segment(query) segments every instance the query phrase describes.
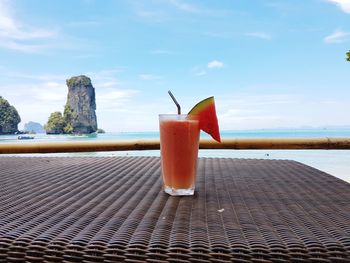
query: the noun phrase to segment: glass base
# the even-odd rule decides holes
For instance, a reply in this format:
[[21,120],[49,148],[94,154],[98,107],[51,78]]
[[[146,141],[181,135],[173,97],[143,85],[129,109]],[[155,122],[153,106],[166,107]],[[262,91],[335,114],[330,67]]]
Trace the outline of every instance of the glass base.
[[175,189],[168,186],[164,186],[164,191],[168,194],[172,196],[185,196],[194,195],[194,188],[184,189]]

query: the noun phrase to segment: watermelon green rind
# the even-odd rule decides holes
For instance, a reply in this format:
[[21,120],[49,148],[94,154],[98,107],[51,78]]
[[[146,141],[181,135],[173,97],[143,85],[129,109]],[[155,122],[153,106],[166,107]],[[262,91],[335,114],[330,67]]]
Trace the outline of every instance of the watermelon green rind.
[[200,112],[209,105],[213,103],[214,103],[214,97],[212,96],[210,97],[209,97],[199,102],[192,108],[188,114],[192,114],[194,115],[199,113]]

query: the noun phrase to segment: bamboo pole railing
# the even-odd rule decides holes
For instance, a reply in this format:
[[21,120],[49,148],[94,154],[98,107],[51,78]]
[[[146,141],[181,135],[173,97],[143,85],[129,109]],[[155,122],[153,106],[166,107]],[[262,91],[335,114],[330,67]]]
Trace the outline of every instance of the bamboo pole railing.
[[[159,140],[146,140],[116,141],[88,141],[66,142],[34,142],[6,143],[0,144],[0,154],[40,153],[88,152],[107,151],[119,151],[142,150],[159,150],[160,146]],[[246,138],[224,139],[220,143],[207,139],[201,139],[199,147],[201,149],[233,149],[237,150],[248,149],[264,149],[287,150],[313,149],[338,150],[350,150],[350,138],[327,138]]]

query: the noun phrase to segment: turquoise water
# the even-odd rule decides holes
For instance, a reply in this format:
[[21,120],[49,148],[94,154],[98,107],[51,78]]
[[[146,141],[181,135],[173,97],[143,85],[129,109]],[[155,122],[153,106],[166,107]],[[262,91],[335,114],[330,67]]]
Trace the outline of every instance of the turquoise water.
[[[275,159],[288,159],[301,162],[333,175],[350,183],[350,150],[199,150],[199,157],[221,157],[244,158]],[[36,134],[32,140],[18,140],[16,135],[0,135],[0,143],[16,143],[60,141],[84,141],[107,140],[127,140],[150,139],[155,139],[159,138],[159,132],[126,132],[122,133],[114,133],[96,134],[75,136],[71,135],[56,135]],[[304,137],[308,138],[325,137],[350,137],[350,129],[342,129],[338,130],[334,129],[301,129],[295,130],[290,129],[286,130],[258,130],[236,131],[225,131],[221,132],[221,138],[297,138]],[[133,151],[111,152],[79,153],[45,154],[45,156],[160,156],[159,151]],[[208,134],[202,133],[201,138],[209,138]],[[25,156],[43,156],[39,154],[22,155]]]
[[[251,130],[229,131],[221,131],[221,138],[274,138],[272,137],[281,138],[285,137],[290,138],[297,138],[304,137],[308,138],[325,137],[350,137],[350,129],[288,129],[282,130],[275,129],[271,130]],[[123,140],[146,139],[155,139],[159,138],[159,132],[110,132],[112,133],[98,134],[70,135],[56,135],[36,134],[34,140],[29,140],[30,142],[47,141],[54,141],[99,140]],[[25,142],[17,140],[17,135],[0,135],[0,143],[7,142]],[[201,138],[209,138],[210,136],[205,133],[201,133]]]

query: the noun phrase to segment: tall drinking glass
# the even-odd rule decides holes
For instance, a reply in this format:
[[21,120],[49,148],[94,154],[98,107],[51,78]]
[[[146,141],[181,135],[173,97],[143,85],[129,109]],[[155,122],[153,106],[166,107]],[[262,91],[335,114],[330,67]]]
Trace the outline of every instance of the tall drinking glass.
[[161,159],[162,165],[162,173],[164,189],[165,192],[171,195],[194,195],[197,164],[200,131],[198,120],[191,119],[188,115],[170,114],[159,114],[160,136]]

